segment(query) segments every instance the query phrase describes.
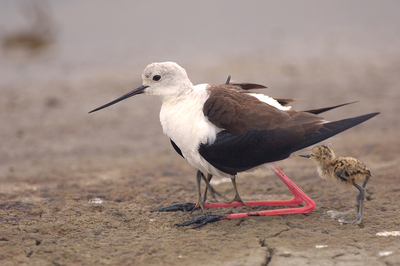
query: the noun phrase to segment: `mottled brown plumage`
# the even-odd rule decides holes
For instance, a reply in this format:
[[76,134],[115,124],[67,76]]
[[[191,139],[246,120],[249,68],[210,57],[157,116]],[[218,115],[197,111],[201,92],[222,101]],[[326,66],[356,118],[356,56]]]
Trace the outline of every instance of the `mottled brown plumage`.
[[[371,173],[364,163],[352,157],[337,157],[329,146],[321,145],[312,149],[310,155],[301,155],[302,157],[306,157],[312,159],[316,163],[319,174],[321,178],[335,181],[346,186],[355,186],[360,191],[357,197],[358,216],[355,221],[351,222],[344,221],[344,223],[350,223],[357,224],[361,223],[363,203],[365,192],[365,186],[371,176]],[[361,186],[356,183],[361,180],[364,180],[364,184]]]
[[366,166],[364,163],[352,157],[336,157],[333,150],[329,146],[321,145],[313,148],[310,154],[312,160],[316,163],[318,167],[318,171],[321,177],[325,179],[332,179],[344,185],[350,186],[355,184],[359,180],[364,179],[371,176],[370,170]]

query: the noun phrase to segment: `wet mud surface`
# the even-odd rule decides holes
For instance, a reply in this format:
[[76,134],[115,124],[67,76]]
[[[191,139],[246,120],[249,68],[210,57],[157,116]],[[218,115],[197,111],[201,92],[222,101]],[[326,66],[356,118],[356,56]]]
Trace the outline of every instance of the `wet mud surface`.
[[[398,236],[378,236],[379,232],[399,231],[399,184],[400,141],[398,137],[398,118],[394,116],[399,97],[397,72],[398,65],[389,64],[386,68],[375,67],[375,71],[389,83],[381,89],[387,94],[384,99],[374,100],[377,76],[358,82],[347,94],[342,85],[327,79],[327,84],[342,90],[340,95],[326,97],[329,88],[324,91],[305,82],[311,78],[305,74],[297,78],[301,85],[298,92],[281,77],[280,90],[264,91],[274,96],[306,95],[307,99],[293,105],[295,109],[317,108],[355,100],[362,102],[327,113],[326,117],[332,120],[380,110],[382,114],[360,126],[343,133],[327,142],[339,156],[352,156],[361,160],[371,169],[373,176],[367,185],[364,215],[360,225],[346,225],[338,222],[338,218],[355,219],[357,189],[344,187],[319,179],[314,162],[296,156],[310,151],[304,150],[277,164],[297,185],[315,201],[317,207],[308,215],[287,215],[256,217],[212,223],[195,230],[174,225],[203,215],[199,212],[153,213],[149,211],[164,206],[196,200],[195,170],[176,154],[163,134],[158,121],[159,101],[148,96],[141,96],[89,116],[88,111],[121,95],[140,83],[140,72],[133,78],[125,73],[95,80],[90,79],[74,82],[63,80],[42,84],[25,84],[5,85],[1,87],[1,143],[2,161],[0,169],[0,261],[2,265],[227,265],[400,265],[400,244]],[[291,193],[271,171],[257,171],[237,176],[238,187],[244,200],[291,199]],[[213,185],[221,193],[229,198],[234,195],[230,181]],[[213,215],[248,211],[252,209],[242,207],[209,210]]]

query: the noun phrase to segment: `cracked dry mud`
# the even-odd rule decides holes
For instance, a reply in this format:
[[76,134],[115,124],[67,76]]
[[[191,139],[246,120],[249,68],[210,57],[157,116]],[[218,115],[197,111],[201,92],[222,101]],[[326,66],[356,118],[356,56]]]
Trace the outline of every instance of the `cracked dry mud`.
[[[373,176],[367,186],[364,215],[360,225],[341,225],[328,211],[341,212],[350,220],[356,216],[355,203],[357,192],[355,188],[345,188],[320,179],[312,162],[295,155],[277,165],[305,192],[316,202],[317,207],[308,215],[267,216],[217,222],[195,230],[173,225],[202,215],[199,211],[192,213],[150,213],[153,208],[196,200],[195,170],[174,152],[167,137],[163,136],[158,120],[159,100],[144,96],[89,116],[86,112],[122,94],[139,82],[125,79],[123,75],[96,81],[88,80],[79,82],[59,81],[31,86],[28,91],[25,84],[2,87],[1,114],[2,126],[1,130],[2,160],[0,167],[0,265],[118,265],[370,265],[400,265],[400,240],[398,236],[376,236],[378,232],[399,230],[400,226],[398,201],[400,190],[399,176],[400,142],[398,135],[399,124],[393,115],[398,110],[398,77],[384,77],[387,73],[398,73],[398,64],[384,69],[376,71],[390,83],[384,101],[371,100],[377,82],[366,79],[356,86],[352,80],[354,92],[332,99],[310,84],[304,83],[308,79],[307,75],[300,77],[305,85],[299,93],[307,95],[320,95],[318,105],[312,100],[294,104],[294,108],[327,106],[351,100],[361,100],[356,104],[326,114],[329,119],[347,117],[380,110],[381,115],[356,128],[343,133],[330,144],[339,156],[353,156],[363,161],[371,169]],[[242,197],[247,200],[290,199],[290,192],[272,172],[257,172],[239,175],[237,182]],[[230,182],[214,185],[217,190],[230,198],[233,191]],[[275,96],[289,97],[292,92],[283,82],[281,91],[270,89],[268,93]],[[248,208],[212,209],[212,214],[246,211]],[[333,87],[346,88],[333,82]],[[388,256],[380,256],[384,250]]]

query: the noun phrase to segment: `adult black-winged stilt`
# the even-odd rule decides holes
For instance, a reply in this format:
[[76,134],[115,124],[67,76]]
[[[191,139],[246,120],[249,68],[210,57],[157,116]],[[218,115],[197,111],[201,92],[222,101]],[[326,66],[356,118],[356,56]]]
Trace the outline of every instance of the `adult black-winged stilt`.
[[[282,172],[273,162],[287,158],[291,153],[324,140],[371,118],[379,113],[374,113],[332,122],[327,121],[317,114],[343,105],[305,111],[295,111],[285,105],[289,100],[281,100],[247,90],[254,88],[265,88],[264,86],[250,83],[231,83],[219,85],[202,84],[194,86],[189,79],[185,70],[174,62],[150,63],[142,73],[143,84],[139,87],[111,102],[91,111],[94,112],[138,94],[145,94],[157,96],[161,99],[162,103],[160,114],[160,119],[164,133],[169,137],[176,151],[198,170],[197,179],[199,184],[203,173],[219,177],[230,177],[236,193],[233,201],[226,203],[203,203],[200,192],[197,204],[204,212],[204,208],[247,206],[264,206],[268,205],[277,206],[297,206],[305,201],[305,206],[298,208],[291,208],[225,215],[207,215],[181,225],[200,223],[197,227],[207,223],[225,219],[233,219],[252,216],[303,213],[308,213],[315,208],[315,203],[292,182]],[[281,201],[243,201],[238,193],[235,180],[237,173],[251,170],[261,166],[268,166],[276,175],[282,179],[294,195],[294,199]],[[161,211],[193,209],[194,205],[186,204],[159,209]]]

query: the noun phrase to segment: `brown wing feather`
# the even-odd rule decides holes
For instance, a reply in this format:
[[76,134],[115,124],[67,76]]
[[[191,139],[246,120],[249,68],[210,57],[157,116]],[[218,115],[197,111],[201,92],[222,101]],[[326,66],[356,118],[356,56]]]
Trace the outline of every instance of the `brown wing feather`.
[[274,97],[275,100],[279,102],[282,106],[286,106],[292,103],[297,101],[297,100],[289,98],[276,98]]
[[[231,76],[229,75],[225,84],[233,85],[234,86],[238,87],[239,91],[242,93],[256,93],[248,90],[258,89],[269,88],[263,85],[252,83],[232,83],[230,82]],[[296,101],[295,99],[285,98],[273,98],[277,101],[283,106],[286,106],[293,102],[297,102]],[[240,86],[240,90],[239,88]]]
[[240,87],[242,89],[248,91],[246,90],[259,89],[263,89],[267,88],[266,86],[258,84],[252,83],[227,83],[225,84],[229,84],[231,85]]
[[296,132],[304,137],[304,131],[309,131],[316,132],[321,126],[321,122],[324,118],[309,113],[290,111],[282,111],[261,101],[254,97],[240,92],[237,87],[230,84],[215,86],[210,86],[209,91],[210,95],[208,100],[204,104],[203,112],[208,118],[210,122],[221,128],[228,130],[231,134],[236,135],[242,134],[247,130],[273,130],[279,128],[279,132],[285,132],[288,128],[292,132]]

